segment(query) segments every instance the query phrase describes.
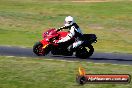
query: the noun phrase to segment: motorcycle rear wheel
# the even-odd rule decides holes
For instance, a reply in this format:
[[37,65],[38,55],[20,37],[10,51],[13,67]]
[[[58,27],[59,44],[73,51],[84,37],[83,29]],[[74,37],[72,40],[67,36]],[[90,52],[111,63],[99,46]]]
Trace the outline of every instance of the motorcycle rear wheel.
[[79,58],[84,59],[88,58],[93,54],[94,50],[93,46],[91,45],[88,46],[89,50],[88,52],[87,49],[85,47],[81,47],[76,50],[76,52],[75,56]]

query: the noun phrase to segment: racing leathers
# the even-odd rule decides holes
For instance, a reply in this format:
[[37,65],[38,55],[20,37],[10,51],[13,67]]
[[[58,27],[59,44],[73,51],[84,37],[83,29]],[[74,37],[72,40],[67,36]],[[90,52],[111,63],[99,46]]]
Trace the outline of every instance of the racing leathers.
[[71,24],[73,25],[68,26],[64,26],[59,28],[58,30],[65,29],[69,29],[69,32],[66,37],[63,38],[56,43],[60,43],[68,41],[72,38],[74,37],[75,38],[75,42],[71,45],[68,47],[69,52],[70,50],[74,50],[75,49],[79,46],[84,42],[83,40],[83,38],[84,40],[83,35],[79,27],[76,23]]

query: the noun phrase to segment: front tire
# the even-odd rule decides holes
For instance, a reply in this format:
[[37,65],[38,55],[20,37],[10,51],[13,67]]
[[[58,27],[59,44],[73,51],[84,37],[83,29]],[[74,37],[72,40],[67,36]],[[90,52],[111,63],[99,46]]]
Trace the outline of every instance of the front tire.
[[47,55],[50,51],[48,45],[47,47],[43,49],[43,44],[40,42],[39,42],[35,43],[35,45],[33,47],[33,52],[38,56],[43,56]]

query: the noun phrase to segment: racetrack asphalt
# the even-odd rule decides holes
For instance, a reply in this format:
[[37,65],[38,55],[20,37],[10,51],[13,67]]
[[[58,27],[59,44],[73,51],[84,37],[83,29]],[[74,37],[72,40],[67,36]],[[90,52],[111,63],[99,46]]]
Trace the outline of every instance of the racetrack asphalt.
[[39,58],[37,57],[43,58],[56,59],[65,60],[78,61],[82,61],[82,60],[84,61],[96,63],[108,63],[117,64],[132,65],[132,54],[118,53],[102,53],[96,52],[89,58],[85,59],[81,59],[77,58],[73,55],[74,56],[55,56],[51,54],[50,54],[46,56],[37,56],[33,53],[32,48],[28,48],[16,47],[4,46],[0,46],[0,56],[12,56],[27,57],[35,57]]

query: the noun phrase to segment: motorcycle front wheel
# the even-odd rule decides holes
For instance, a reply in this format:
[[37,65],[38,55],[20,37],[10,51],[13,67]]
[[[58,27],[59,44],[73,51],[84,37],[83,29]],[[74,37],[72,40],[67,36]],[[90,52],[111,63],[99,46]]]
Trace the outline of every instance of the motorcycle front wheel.
[[38,56],[43,56],[47,55],[50,51],[50,50],[48,46],[47,47],[43,49],[43,44],[40,42],[38,42],[34,44],[33,48],[33,52]]

